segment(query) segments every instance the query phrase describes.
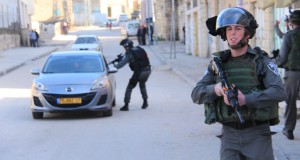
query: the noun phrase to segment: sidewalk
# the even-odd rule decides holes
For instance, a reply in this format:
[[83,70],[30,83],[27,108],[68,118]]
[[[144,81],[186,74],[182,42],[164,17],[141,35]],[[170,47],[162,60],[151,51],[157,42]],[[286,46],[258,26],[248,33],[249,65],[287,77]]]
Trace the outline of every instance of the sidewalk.
[[24,65],[28,62],[31,61],[35,60],[48,55],[49,54],[57,50],[65,45],[69,43],[69,41],[67,40],[58,41],[52,40],[46,40],[42,42],[40,42],[40,47],[28,47],[12,48],[1,51],[0,52],[0,64],[1,62],[0,69],[0,77]]
[[[170,58],[170,53],[171,48],[170,46],[170,42],[166,41],[160,41],[149,47],[153,51],[159,56],[161,60],[167,63],[175,73],[181,77],[188,83],[193,87],[194,87],[204,74],[211,59],[212,58],[201,58],[189,55],[185,53],[185,47],[182,43],[176,42],[176,58]],[[281,131],[284,126],[285,119],[283,118],[283,114],[285,103],[283,102],[279,104],[280,106],[280,124],[272,127],[271,128],[272,131],[279,132],[273,136],[272,135],[274,154],[277,160],[298,160],[300,156],[300,142],[299,144],[300,138],[300,120],[298,120],[296,128],[294,132],[295,140],[289,140],[283,135]],[[299,109],[300,104],[298,100],[297,105]],[[213,126],[205,125],[208,127],[212,127]]]

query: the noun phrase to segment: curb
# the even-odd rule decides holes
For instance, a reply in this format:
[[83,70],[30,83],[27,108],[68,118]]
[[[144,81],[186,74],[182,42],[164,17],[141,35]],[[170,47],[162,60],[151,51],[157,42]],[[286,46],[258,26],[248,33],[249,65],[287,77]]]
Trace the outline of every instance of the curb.
[[[67,45],[71,43],[71,41],[67,41],[67,42],[62,44],[56,45],[53,46],[60,46],[45,53],[35,57],[28,60],[26,60],[26,61],[11,67],[3,71],[0,71],[0,77],[5,75],[25,65],[26,65],[26,63],[30,61],[34,61],[44,57],[50,54],[51,53],[56,51],[62,47]],[[46,46],[48,45],[43,44]]]
[[59,48],[54,48],[56,49],[53,49],[45,53],[38,56],[25,61],[26,62],[23,62],[19,64],[13,66],[7,69],[4,69],[6,70],[0,72],[0,77],[5,75],[25,65],[26,65],[26,63],[30,61],[34,61],[46,56],[53,52],[57,51],[58,49]]
[[15,70],[25,65],[27,63],[24,62],[22,63],[21,63],[17,65],[11,67],[5,70],[0,72],[0,77],[5,75],[13,71],[14,70]]
[[181,78],[185,81],[190,85],[193,87],[196,86],[194,85],[198,83],[196,82],[195,82],[187,77],[187,76],[184,75],[183,72],[182,72],[174,67],[172,67],[172,66],[168,60],[166,58],[156,51],[154,46],[150,45],[149,47],[153,53],[155,53],[159,59],[171,68],[171,72],[172,71]]
[[39,56],[33,58],[21,63],[11,67],[5,70],[0,72],[0,77],[5,75],[6,74],[7,74],[25,65],[27,65],[25,64],[29,61],[34,61],[41,58],[46,56],[50,54],[50,53],[55,51],[59,49],[57,48],[54,49],[49,51]]

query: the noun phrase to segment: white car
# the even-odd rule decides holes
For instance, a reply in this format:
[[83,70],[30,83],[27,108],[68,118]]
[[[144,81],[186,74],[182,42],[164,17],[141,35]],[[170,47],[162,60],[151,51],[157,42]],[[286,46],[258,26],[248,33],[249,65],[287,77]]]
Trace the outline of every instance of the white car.
[[127,23],[123,26],[122,26],[121,30],[121,34],[126,37],[130,37],[137,36],[137,33],[140,26],[140,22],[136,20],[131,21],[125,22]]
[[78,36],[74,43],[73,43],[71,47],[73,51],[74,50],[94,50],[98,51],[103,52],[103,48],[102,43],[99,38],[95,35],[82,35]]

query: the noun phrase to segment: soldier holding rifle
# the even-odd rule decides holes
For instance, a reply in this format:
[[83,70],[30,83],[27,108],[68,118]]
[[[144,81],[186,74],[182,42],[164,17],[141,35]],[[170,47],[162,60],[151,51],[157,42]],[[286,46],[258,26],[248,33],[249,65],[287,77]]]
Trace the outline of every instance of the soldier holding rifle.
[[[274,160],[271,136],[270,125],[274,125],[279,123],[278,112],[278,102],[286,100],[286,93],[276,66],[267,55],[264,51],[257,47],[252,49],[248,42],[255,34],[258,25],[252,14],[243,8],[233,7],[235,8],[228,8],[219,13],[219,15],[208,19],[206,23],[210,34],[214,36],[220,35],[223,40],[226,40],[230,49],[218,52],[213,54],[218,61],[212,61],[209,65],[204,77],[198,82],[191,95],[194,103],[200,104],[204,104],[206,118],[204,123],[211,124],[217,122],[222,123],[222,128],[220,156],[220,160],[246,159],[261,160]],[[223,72],[221,77],[219,71]]]

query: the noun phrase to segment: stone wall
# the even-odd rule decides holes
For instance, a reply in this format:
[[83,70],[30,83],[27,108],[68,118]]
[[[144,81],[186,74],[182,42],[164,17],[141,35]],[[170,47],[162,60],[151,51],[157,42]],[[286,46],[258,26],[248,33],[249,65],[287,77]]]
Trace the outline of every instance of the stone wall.
[[21,43],[20,32],[21,34],[21,21],[20,14],[19,1],[17,0],[11,0],[9,1],[2,1],[0,4],[1,9],[0,18],[0,51],[9,48],[19,47]]
[[157,35],[158,38],[161,39],[165,40],[169,40],[170,36],[171,26],[172,6],[172,4],[171,0],[163,0],[165,1],[158,0],[154,0],[154,9],[156,21],[155,27]]
[[20,47],[20,36],[19,34],[15,34],[3,33],[0,32],[0,51],[10,48]]

